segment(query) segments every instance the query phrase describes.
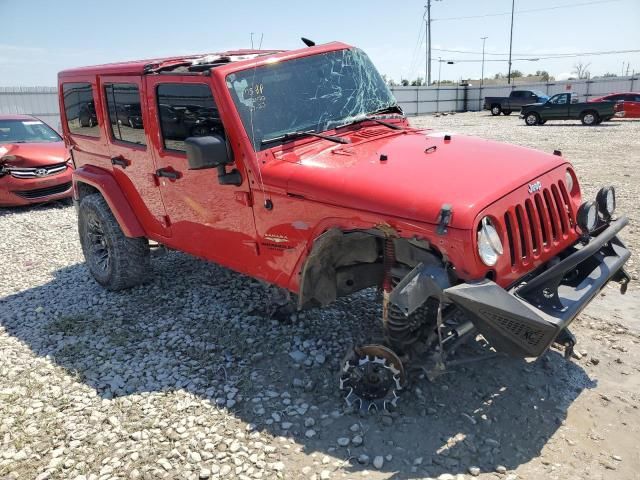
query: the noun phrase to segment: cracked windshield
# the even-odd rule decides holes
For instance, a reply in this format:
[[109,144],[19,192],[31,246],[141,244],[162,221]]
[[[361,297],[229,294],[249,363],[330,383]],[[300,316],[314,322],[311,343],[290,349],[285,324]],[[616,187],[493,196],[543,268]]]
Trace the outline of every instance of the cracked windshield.
[[281,137],[284,142],[291,133],[306,132],[322,132],[396,105],[396,101],[382,78],[365,53],[357,49],[330,52],[259,67],[231,74],[227,78],[227,84],[249,137],[257,150],[269,148],[272,140]]

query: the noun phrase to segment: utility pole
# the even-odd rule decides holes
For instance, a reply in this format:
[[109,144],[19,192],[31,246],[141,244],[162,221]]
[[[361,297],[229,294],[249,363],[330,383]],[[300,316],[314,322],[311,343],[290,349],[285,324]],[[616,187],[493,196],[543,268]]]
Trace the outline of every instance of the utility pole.
[[426,53],[426,73],[425,78],[427,87],[431,84],[431,19],[430,14],[431,4],[431,0],[427,0],[427,5],[425,6],[426,12],[425,22],[426,34],[426,41],[425,45]]
[[486,36],[481,38],[483,42],[482,49],[482,63],[481,72],[480,87],[481,89],[483,85],[484,73],[485,52],[485,44],[486,40],[488,37]]
[[513,32],[514,10],[515,0],[512,0],[511,24],[510,37],[509,57],[508,66],[508,82],[510,85],[511,81],[511,77],[512,55],[512,44]]

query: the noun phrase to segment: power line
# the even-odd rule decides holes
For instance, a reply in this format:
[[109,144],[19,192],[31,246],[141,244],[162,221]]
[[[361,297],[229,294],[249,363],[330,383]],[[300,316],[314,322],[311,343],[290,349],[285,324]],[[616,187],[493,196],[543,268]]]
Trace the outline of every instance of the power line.
[[[513,56],[523,56],[530,57],[535,56],[535,58],[565,58],[584,56],[591,56],[615,54],[632,53],[640,52],[640,49],[632,49],[628,50],[615,50],[607,51],[585,52],[555,53],[542,53],[538,54],[534,53],[522,54],[524,53],[516,54],[514,52]],[[461,50],[443,49],[434,48],[434,50],[452,53],[460,53],[474,55],[482,55],[482,52]],[[508,56],[508,53],[485,52],[485,55],[504,56]],[[504,61],[500,59],[499,61]]]
[[[592,56],[621,53],[636,53],[640,52],[639,48],[634,50],[617,51],[607,52],[600,52],[576,54],[556,56],[538,56],[527,58],[515,58],[511,61],[535,61],[549,59],[555,59],[576,58],[586,56]],[[454,58],[449,60],[458,63],[481,62],[483,61],[480,59],[460,59]],[[484,62],[507,62],[507,59],[488,59]]]
[[[515,13],[519,14],[526,13],[530,13],[574,7],[585,6],[597,4],[617,2],[622,0],[598,0],[596,1],[584,2],[550,7],[522,10],[516,10]],[[451,17],[435,18],[431,21],[444,21],[468,19],[481,18],[493,17],[511,15],[511,11],[499,13],[478,15],[467,16]]]

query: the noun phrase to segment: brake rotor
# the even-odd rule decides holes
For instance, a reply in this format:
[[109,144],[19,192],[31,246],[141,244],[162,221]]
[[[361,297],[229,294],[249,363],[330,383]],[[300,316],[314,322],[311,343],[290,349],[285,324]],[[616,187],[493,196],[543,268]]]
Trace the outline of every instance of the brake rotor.
[[345,360],[341,369],[340,384],[340,389],[348,392],[345,399],[349,406],[358,405],[360,411],[368,412],[372,410],[388,410],[391,406],[396,407],[398,398],[398,392],[402,390],[406,379],[403,365],[399,357],[390,349],[382,345],[373,344],[354,348]]

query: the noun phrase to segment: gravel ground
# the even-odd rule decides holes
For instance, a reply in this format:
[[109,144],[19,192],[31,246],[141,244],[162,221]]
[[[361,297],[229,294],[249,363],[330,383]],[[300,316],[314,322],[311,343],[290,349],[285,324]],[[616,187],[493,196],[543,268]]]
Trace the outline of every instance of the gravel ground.
[[[612,285],[575,322],[579,358],[567,363],[557,351],[551,351],[535,363],[502,358],[453,370],[432,384],[417,378],[394,413],[362,417],[346,408],[337,390],[337,366],[350,345],[360,342],[378,328],[373,292],[367,291],[322,310],[295,315],[286,322],[267,318],[272,291],[254,280],[176,252],[154,257],[151,283],[122,293],[107,293],[91,280],[85,268],[77,237],[75,210],[65,202],[25,209],[0,210],[0,468],[0,479],[237,478],[333,479],[338,478],[406,479],[411,478],[468,479],[631,479],[640,477],[640,455],[637,444],[640,433],[640,303],[637,288],[621,298]],[[618,187],[619,209],[628,213],[633,223],[624,237],[637,252],[637,223],[638,170],[630,164],[640,156],[640,123],[626,121],[589,129],[571,124],[524,127],[516,117],[493,118],[484,114],[460,114],[453,116],[414,119],[415,124],[521,143],[548,151],[557,148],[574,162],[588,195],[594,195],[598,185],[611,182]],[[636,256],[631,271],[638,273]]]

